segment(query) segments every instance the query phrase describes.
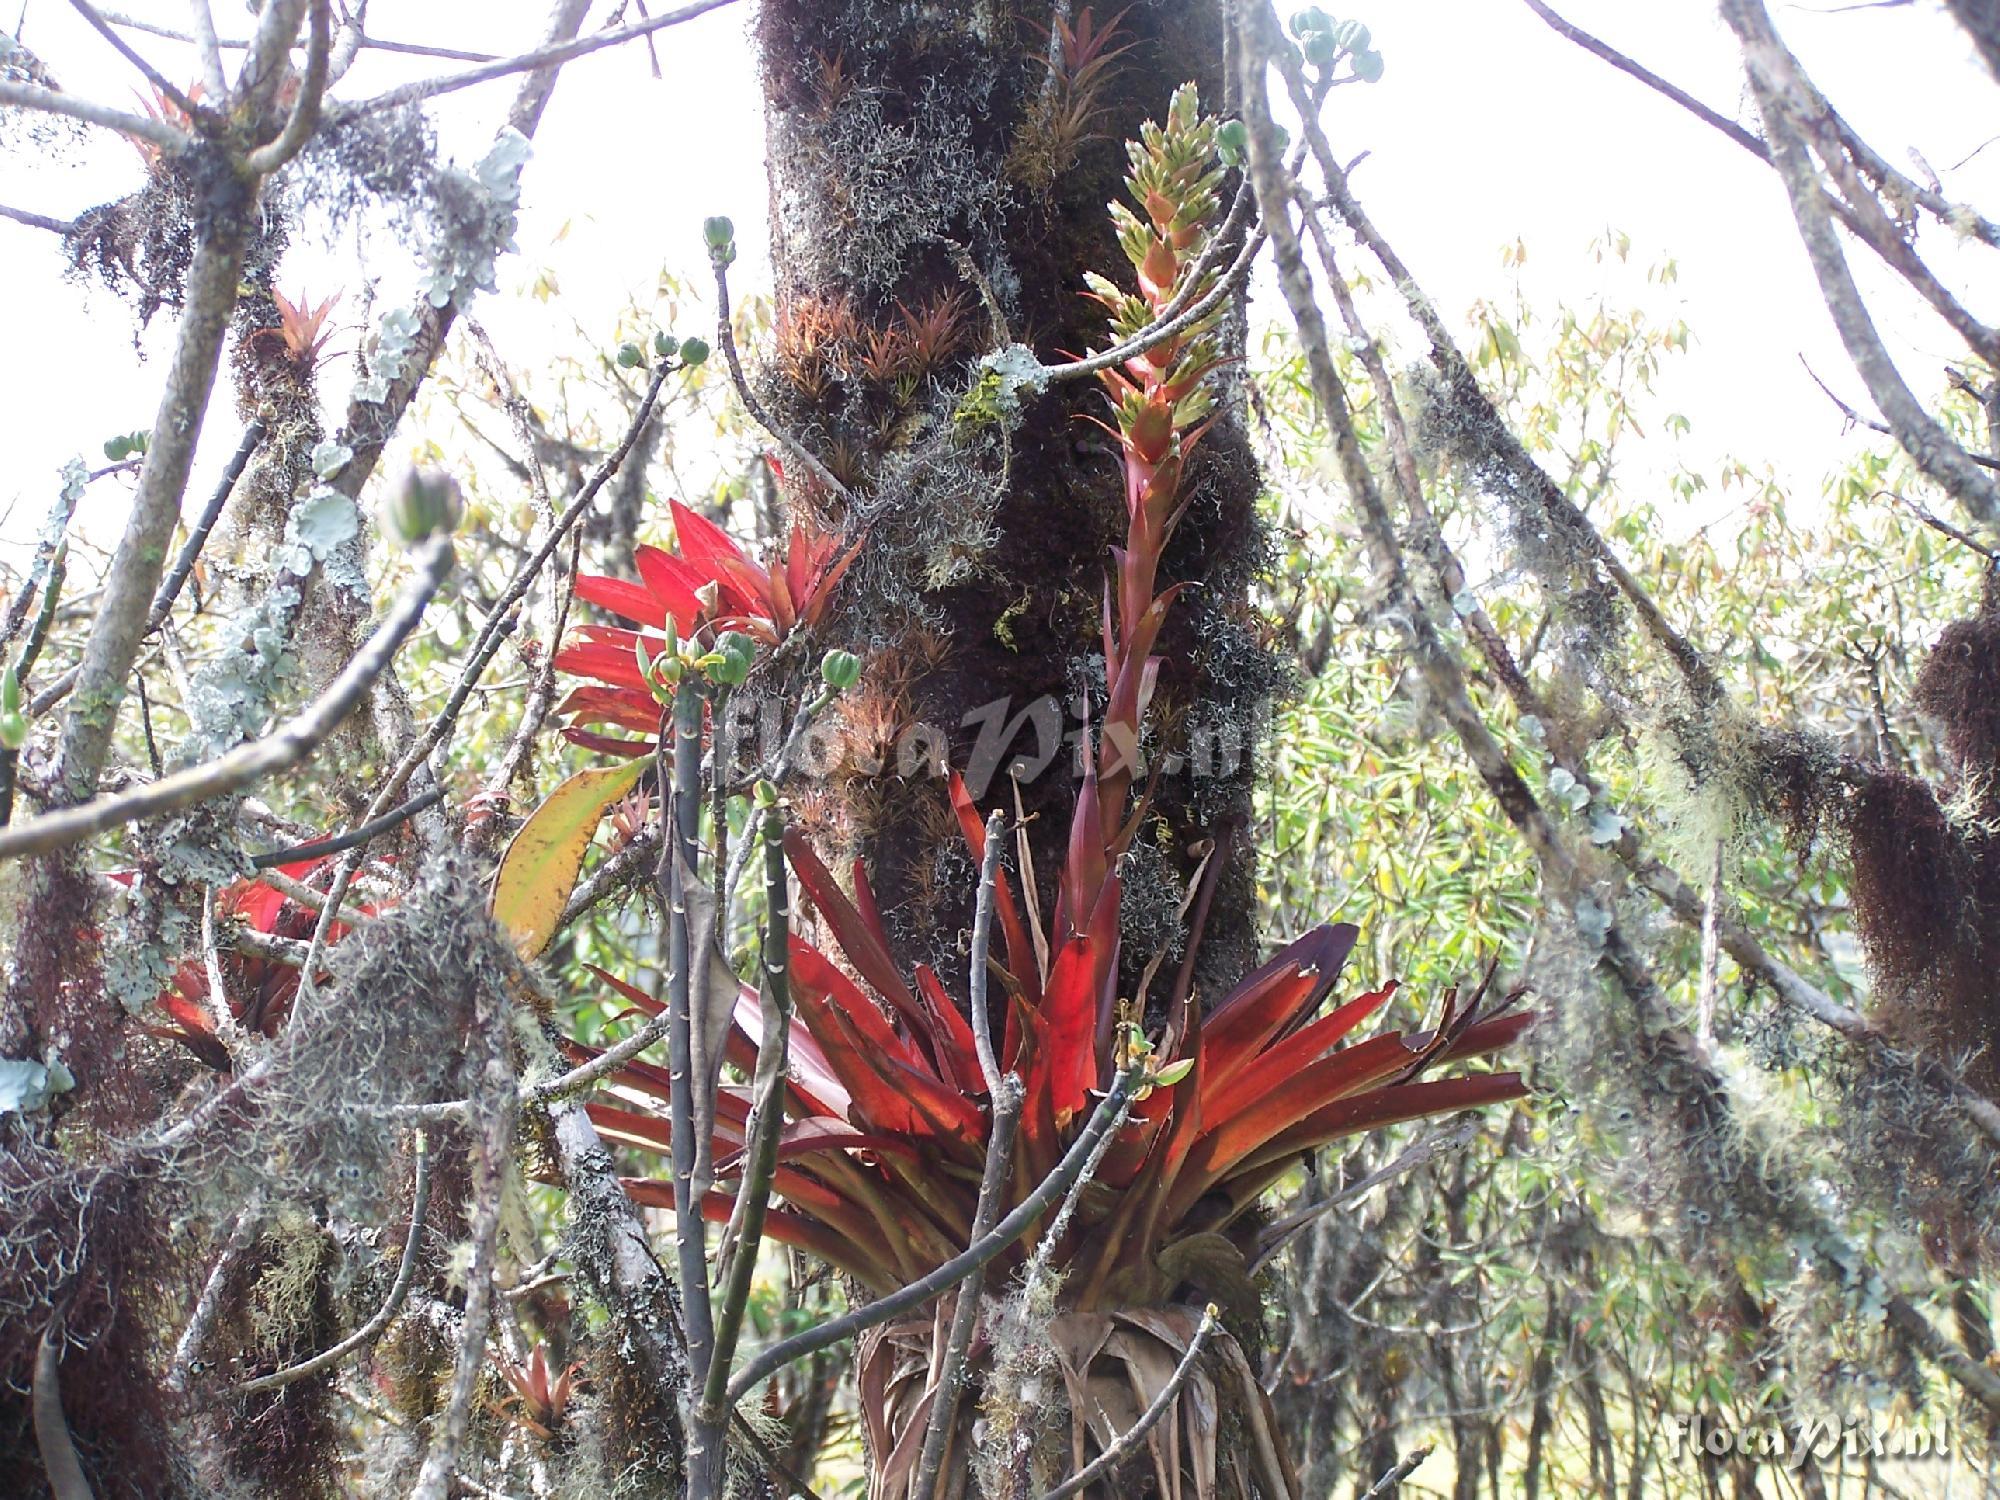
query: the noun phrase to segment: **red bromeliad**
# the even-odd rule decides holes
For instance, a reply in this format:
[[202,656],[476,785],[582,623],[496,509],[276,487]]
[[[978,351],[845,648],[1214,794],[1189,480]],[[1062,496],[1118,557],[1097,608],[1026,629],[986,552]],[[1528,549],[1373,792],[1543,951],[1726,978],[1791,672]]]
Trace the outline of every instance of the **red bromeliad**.
[[[799,627],[814,628],[822,620],[835,588],[857,554],[858,541],[843,549],[838,538],[795,521],[784,554],[765,565],[752,561],[722,529],[676,500],[672,502],[678,555],[645,544],[634,555],[641,582],[600,575],[579,575],[576,596],[639,626],[639,630],[603,625],[581,625],[555,657],[556,668],[600,683],[573,689],[559,709],[569,719],[564,735],[575,743],[616,755],[651,754],[662,709],[641,672],[639,650],[651,659],[664,649],[667,626],[683,638],[705,623],[719,633],[736,630],[767,646],[777,646]],[[640,740],[614,739],[581,726],[605,723],[646,736]]]
[[[1069,1284],[1077,1307],[1168,1302],[1181,1285],[1174,1246],[1194,1234],[1225,1236],[1245,1265],[1255,1250],[1250,1209],[1305,1154],[1341,1137],[1408,1119],[1520,1097],[1518,1074],[1488,1073],[1427,1082],[1419,1076],[1438,1063],[1488,1054],[1514,1042],[1531,1019],[1523,1013],[1483,1020],[1449,1000],[1435,1031],[1349,1038],[1395,992],[1393,983],[1319,1014],[1357,937],[1353,926],[1323,926],[1281,951],[1208,1011],[1187,1003],[1156,1049],[1155,1077],[1182,1076],[1152,1088],[1134,1107],[1050,1264],[1080,1272]],[[794,1021],[787,1114],[767,1231],[885,1293],[922,1275],[964,1248],[991,1123],[973,1037],[960,1008],[934,970],[918,964],[907,982],[892,957],[864,872],[856,866],[852,900],[801,840],[791,842],[791,864],[858,980],[804,939],[791,942]],[[1037,935],[1004,881],[995,896],[1006,961],[993,963],[1008,1004],[1001,1066],[1024,1080],[1025,1096],[1010,1202],[1041,1181],[1080,1129],[1091,1097],[1110,1073],[1093,1041],[1117,950],[1115,914],[1038,958]],[[606,1138],[664,1153],[670,1136],[659,1111],[672,1094],[666,1070],[635,1063],[613,1075],[621,1100],[593,1103],[591,1114]],[[751,1104],[749,1087],[725,1086],[717,1105],[713,1157],[723,1182],[740,1170]],[[754,1063],[757,999],[743,987],[727,1056],[747,1074]],[[975,857],[983,853],[984,825],[955,783],[962,824]],[[642,1203],[670,1205],[669,1183],[635,1178],[626,1185]],[[615,991],[650,1016],[662,1005],[643,991],[600,973]],[[718,1188],[705,1210],[725,1222],[734,1197]],[[1008,1253],[1015,1263],[1033,1247],[1032,1237]]]

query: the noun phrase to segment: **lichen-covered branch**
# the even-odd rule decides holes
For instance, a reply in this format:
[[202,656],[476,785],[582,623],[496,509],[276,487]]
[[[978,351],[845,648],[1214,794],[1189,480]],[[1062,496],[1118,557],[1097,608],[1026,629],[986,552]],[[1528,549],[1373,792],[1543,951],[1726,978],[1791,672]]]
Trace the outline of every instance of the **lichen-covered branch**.
[[418,557],[416,574],[373,635],[321,695],[300,714],[261,740],[241,745],[217,759],[171,775],[129,792],[56,811],[0,831],[0,860],[51,851],[125,823],[174,811],[230,794],[283,771],[307,758],[362,699],[414,628],[454,559],[449,538],[434,538]]

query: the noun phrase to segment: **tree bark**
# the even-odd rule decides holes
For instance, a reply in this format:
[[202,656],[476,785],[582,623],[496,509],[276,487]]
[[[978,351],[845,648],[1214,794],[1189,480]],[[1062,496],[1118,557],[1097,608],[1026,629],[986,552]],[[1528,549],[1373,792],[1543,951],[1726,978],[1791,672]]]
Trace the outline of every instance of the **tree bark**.
[[[937,760],[964,771],[981,806],[1014,808],[1007,763],[1016,763],[1045,912],[1078,789],[1072,740],[1053,755],[1046,733],[1076,731],[1078,691],[1103,699],[1100,622],[1109,545],[1124,532],[1122,486],[1115,448],[1082,418],[1110,416],[1095,383],[1057,384],[991,421],[967,406],[979,356],[1011,339],[1049,363],[1108,343],[1101,310],[1082,296],[1084,272],[1124,273],[1105,204],[1123,194],[1124,142],[1191,77],[1211,112],[1224,104],[1224,26],[1215,0],[1141,0],[1118,14],[1113,59],[1094,85],[1077,79],[1079,55],[1051,61],[1050,21],[1070,7],[996,0],[956,7],[855,0],[768,0],[761,17],[779,328],[757,384],[776,421],[839,476],[850,499],[788,471],[789,501],[868,538],[841,592],[840,642],[870,659],[862,685],[842,703],[845,760],[803,812],[823,847],[864,858],[900,956],[954,970],[976,880],[951,821]],[[1149,820],[1126,870],[1124,934],[1127,975],[1182,939],[1177,913],[1207,839],[1224,843],[1196,992],[1246,969],[1254,949],[1248,791],[1256,727],[1281,677],[1248,606],[1265,543],[1254,509],[1259,480],[1236,390],[1188,464],[1190,508],[1164,560],[1168,579],[1190,582],[1169,615],[1152,735],[1168,752],[1208,746],[1209,765],[1163,763]],[[955,309],[960,330],[935,366],[896,352],[897,330]]]

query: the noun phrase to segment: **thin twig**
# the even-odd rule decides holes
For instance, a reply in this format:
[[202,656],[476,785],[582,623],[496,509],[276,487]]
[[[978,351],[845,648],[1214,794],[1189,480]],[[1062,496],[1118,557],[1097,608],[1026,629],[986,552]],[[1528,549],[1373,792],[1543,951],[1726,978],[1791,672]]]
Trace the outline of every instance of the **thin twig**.
[[356,1351],[373,1343],[401,1311],[415,1278],[422,1246],[431,1184],[432,1152],[428,1131],[418,1131],[415,1137],[412,1197],[410,1221],[395,1277],[382,1305],[347,1338],[300,1363],[239,1384],[233,1393],[240,1397],[275,1390],[328,1369]]
[[[326,895],[301,881],[288,876],[276,867],[265,867],[259,877],[259,882],[279,892],[295,903],[316,913],[323,911],[328,903]],[[368,914],[350,906],[342,906],[338,912],[338,919],[352,926],[368,920]]]
[[1004,811],[997,809],[988,817],[972,930],[969,969],[969,1008],[977,1057],[990,1098],[999,1098],[1001,1074],[992,1040],[988,1000],[988,971],[992,926],[1002,846],[1001,835],[1004,825]]
[[216,119],[215,110],[197,103],[158,70],[119,35],[109,22],[86,0],[70,0],[72,8],[122,56],[138,70],[156,91],[190,119],[213,123]]
[[1875,497],[1887,496],[1907,509],[1923,524],[1961,544],[1996,565],[2000,567],[2000,550],[1979,541],[1964,531],[1942,520],[1914,501],[1893,490],[1876,490]]
[[[711,1371],[714,1340],[706,1249],[706,1228],[697,1181],[702,1153],[696,1134],[705,1114],[697,1108],[696,1091],[708,1087],[707,1076],[697,1077],[694,1035],[707,1019],[692,1013],[695,966],[708,964],[711,933],[704,931],[697,942],[689,887],[695,876],[700,764],[705,698],[695,674],[689,672],[676,684],[669,718],[663,715],[656,757],[661,767],[663,842],[657,877],[668,906],[667,1010],[671,1083],[671,1158],[675,1239],[688,1359],[697,1382]],[[721,1463],[722,1453],[700,1449],[702,1423],[690,1435],[690,1479]]]
[[447,789],[439,784],[409,799],[395,808],[343,834],[312,842],[252,856],[251,863],[254,868],[267,871],[281,865],[339,853],[364,845],[443,799]]
[[1266,1227],[1259,1233],[1256,1251],[1250,1262],[1249,1274],[1253,1276],[1263,1269],[1296,1233],[1327,1212],[1356,1200],[1377,1186],[1402,1175],[1450,1150],[1460,1149],[1470,1142],[1477,1130],[1476,1117],[1451,1130],[1437,1132],[1416,1143],[1387,1164],[1339,1190],[1289,1214]]
[[720,1493],[728,1378],[748,1308],[783,1131],[792,1009],[789,979],[790,888],[784,857],[785,818],[780,806],[766,811],[760,833],[764,847],[767,909],[763,954],[762,1029],[754,1075],[754,1096],[741,1175],[721,1253],[720,1300],[715,1313],[708,1367],[704,1373],[689,1457],[691,1469],[690,1496],[698,1497]]
[[728,1397],[734,1403],[786,1365],[910,1311],[964,1280],[1014,1244],[1058,1197],[1069,1191],[1124,1114],[1144,1067],[1137,1063],[1119,1074],[1082,1131],[1056,1166],[986,1237],[921,1278],[872,1303],[772,1345],[755,1357],[731,1383]]
[[1427,1445],[1407,1454],[1381,1476],[1355,1500],[1381,1500],[1395,1493],[1403,1481],[1426,1461],[1433,1450],[1431,1446]]
[[0,204],[0,219],[8,219],[26,226],[45,230],[65,237],[76,228],[76,220],[60,220],[53,217]]
[[[235,486],[266,430],[261,419],[252,419],[202,513],[169,572],[156,591],[141,635],[150,635],[166,621]],[[31,711],[42,714],[69,693],[81,670],[73,666],[35,696]]]
[[0,107],[29,109],[63,116],[117,131],[152,144],[170,153],[179,153],[192,145],[192,138],[167,123],[95,103],[71,94],[30,83],[0,80]]
[[1175,1370],[1138,1419],[1104,1446],[1098,1457],[1064,1481],[1046,1492],[1042,1500],[1069,1500],[1099,1478],[1112,1472],[1165,1416],[1198,1363],[1204,1347],[1219,1325],[1218,1309],[1210,1303]]
[[485,1360],[486,1337],[491,1324],[495,1292],[493,1271],[503,1210],[507,1197],[508,1159],[516,1115],[516,1093],[505,1029],[505,1000],[482,987],[475,991],[475,1026],[485,1049],[475,1089],[477,1129],[473,1136],[473,1211],[470,1232],[472,1255],[466,1278],[465,1305],[448,1400],[411,1494],[413,1500],[445,1500],[471,1421],[472,1404]]
[[192,36],[177,36],[160,28],[136,22],[122,16],[106,13],[106,19],[114,24],[192,42],[196,48],[200,70],[205,84],[212,97],[219,101],[226,97],[228,86],[221,58],[221,49],[213,21],[209,0],[190,0],[189,8],[193,30]]
[[726,257],[719,251],[712,254],[717,297],[717,338],[738,397],[751,417],[788,453],[808,469],[816,480],[845,501],[853,500],[849,490],[802,442],[777,424],[752,391],[743,370],[732,329]]
[[86,1477],[65,1420],[61,1399],[59,1371],[63,1339],[53,1322],[43,1331],[37,1350],[31,1393],[32,1422],[45,1476],[54,1500],[93,1500],[93,1492]]
[[[1083,359],[1042,367],[1042,379],[1051,384],[1087,377],[1121,364],[1188,330],[1213,313],[1244,279],[1267,237],[1261,228],[1247,238],[1238,254],[1209,290],[1176,312],[1171,301],[1150,326],[1121,344]],[[1225,242],[1228,222],[1213,238],[1202,259]],[[1200,283],[1200,274],[1189,275],[1182,293],[1189,296]],[[1233,207],[1230,222],[1234,222],[1236,211]]]
[[417,572],[371,638],[359,649],[324,692],[292,720],[260,740],[241,745],[214,760],[174,774],[129,792],[62,809],[0,830],[0,860],[47,852],[135,820],[160,815],[223,796],[279,773],[307,758],[354,708],[415,627],[453,560],[449,538],[439,537],[427,543],[418,560]]
[[[495,54],[442,46],[402,42],[367,36],[360,43],[361,49],[472,63],[487,63],[499,60]],[[199,20],[194,34],[123,13],[106,11],[101,13],[112,25],[174,41],[204,46]],[[207,35],[213,46],[222,51],[244,51],[250,44],[242,38],[215,38],[211,23]],[[209,0],[191,0],[191,10],[204,21],[209,14]],[[217,76],[209,87],[219,94],[222,88],[218,62]]]
[[642,22],[530,52],[443,77],[411,83],[337,109],[335,119],[344,119],[364,113],[401,107],[509,75],[554,66],[608,47],[614,47],[726,6],[732,0],[697,0],[687,5]]

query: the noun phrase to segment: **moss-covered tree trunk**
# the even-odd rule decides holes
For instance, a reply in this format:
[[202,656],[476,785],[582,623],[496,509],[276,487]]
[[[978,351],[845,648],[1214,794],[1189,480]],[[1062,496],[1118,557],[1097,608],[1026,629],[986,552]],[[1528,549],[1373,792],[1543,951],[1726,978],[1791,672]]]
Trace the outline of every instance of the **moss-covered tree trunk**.
[[[1140,0],[1113,16],[1040,3],[903,4],[900,0],[768,0],[761,14],[779,328],[757,380],[778,423],[827,464],[851,497],[788,470],[790,497],[868,536],[841,596],[843,642],[869,658],[861,689],[844,699],[845,757],[807,817],[823,846],[866,858],[886,921],[904,956],[956,966],[976,878],[950,818],[939,759],[964,772],[982,808],[1012,807],[1017,772],[1044,897],[1052,886],[1077,789],[1075,731],[1103,705],[1100,617],[1109,548],[1125,531],[1123,488],[1115,445],[1084,418],[1110,415],[1102,388],[1087,379],[1052,386],[1017,403],[969,398],[982,354],[1019,342],[1046,364],[1107,344],[1102,308],[1082,296],[1085,272],[1125,275],[1105,206],[1123,191],[1124,143],[1191,78],[1210,111],[1223,106],[1224,28],[1217,0]],[[1253,943],[1248,785],[1255,729],[1276,677],[1248,604],[1263,545],[1254,506],[1259,479],[1234,395],[1188,465],[1189,510],[1166,555],[1162,581],[1187,580],[1160,644],[1161,680],[1148,731],[1148,772],[1158,769],[1152,817],[1128,862],[1124,901],[1127,974],[1181,938],[1178,910],[1210,839],[1223,849],[1197,976],[1242,973]]]

